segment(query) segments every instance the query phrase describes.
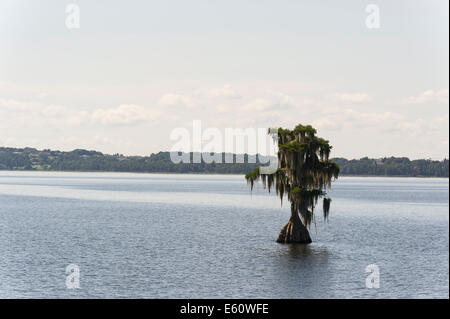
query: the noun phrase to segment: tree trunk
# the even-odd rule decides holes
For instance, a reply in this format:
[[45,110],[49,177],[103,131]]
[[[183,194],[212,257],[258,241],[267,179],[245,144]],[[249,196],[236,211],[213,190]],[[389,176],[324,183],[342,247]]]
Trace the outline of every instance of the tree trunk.
[[289,221],[282,229],[277,240],[278,243],[295,243],[308,244],[312,242],[309,233],[308,229],[304,226],[297,212],[291,209],[291,217]]

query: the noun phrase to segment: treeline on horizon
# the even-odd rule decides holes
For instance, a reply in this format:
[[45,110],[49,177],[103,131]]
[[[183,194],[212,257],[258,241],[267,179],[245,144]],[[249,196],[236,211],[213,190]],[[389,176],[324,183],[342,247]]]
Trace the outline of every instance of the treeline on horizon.
[[[170,152],[161,152],[145,156],[124,156],[120,154],[109,155],[99,152],[79,149],[68,152],[45,150],[39,150],[32,148],[12,148],[0,147],[0,170],[24,170],[47,171],[98,171],[121,172],[164,173],[193,173],[216,174],[245,174],[251,171],[256,167],[268,165],[258,162],[260,158],[256,157],[256,163],[248,163],[249,156],[244,154],[244,163],[236,163],[236,154],[226,154],[233,156],[233,163],[225,163],[225,153],[221,153],[223,163],[192,163],[194,153],[190,153],[191,163],[182,163],[176,164],[171,161]],[[331,159],[339,165],[341,175],[356,175],[424,177],[449,177],[449,163],[448,158],[440,161],[422,159],[418,160],[410,160],[405,157],[390,157],[378,159],[365,158],[349,160],[342,158]]]

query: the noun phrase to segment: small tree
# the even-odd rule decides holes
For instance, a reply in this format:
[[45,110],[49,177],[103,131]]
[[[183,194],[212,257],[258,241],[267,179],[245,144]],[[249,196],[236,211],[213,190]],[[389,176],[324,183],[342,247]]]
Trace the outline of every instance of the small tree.
[[280,243],[312,243],[308,229],[314,219],[314,209],[319,198],[323,198],[323,210],[324,220],[328,218],[331,200],[326,195],[326,189],[330,187],[333,180],[338,178],[339,168],[337,164],[328,159],[332,147],[328,141],[316,136],[316,130],[311,126],[297,125],[294,130],[278,128],[278,168],[274,174],[260,174],[259,167],[245,177],[252,190],[256,181],[262,180],[263,186],[270,191],[274,185],[281,202],[286,194],[291,206],[291,217],[289,221],[282,229],[277,240]]

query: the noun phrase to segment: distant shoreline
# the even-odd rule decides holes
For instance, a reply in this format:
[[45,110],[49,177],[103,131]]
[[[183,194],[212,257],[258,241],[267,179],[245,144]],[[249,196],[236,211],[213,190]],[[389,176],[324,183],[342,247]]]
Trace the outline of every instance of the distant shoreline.
[[[181,155],[188,162],[174,163],[170,152],[163,152],[153,153],[148,156],[125,156],[121,154],[106,154],[93,150],[77,149],[69,152],[54,150],[40,150],[33,148],[14,148],[0,147],[0,171],[39,171],[62,172],[108,172],[141,173],[180,174],[244,175],[259,167],[267,165],[269,160],[277,160],[274,157],[227,153],[216,153],[218,163],[208,163],[203,160],[194,164],[193,159],[204,158],[198,153],[185,153]],[[331,158],[330,160],[340,167],[340,176],[377,177],[449,177],[449,160],[445,159],[441,161],[427,159],[411,160],[405,157],[396,157],[372,158],[364,157],[359,159]],[[181,159],[180,153],[176,156]]]
[[[209,175],[232,176],[243,176],[246,174],[232,173],[224,173],[202,172],[163,172],[144,172],[122,171],[96,171],[66,170],[0,170],[0,174],[3,172],[10,172],[8,173],[18,172],[55,173],[107,173],[128,174],[145,175],[143,174],[156,175],[190,175],[194,176]],[[439,176],[416,176],[394,175],[362,175],[340,174],[339,177],[357,177],[396,178],[419,178],[423,179],[427,178],[442,179],[449,179],[449,177]]]

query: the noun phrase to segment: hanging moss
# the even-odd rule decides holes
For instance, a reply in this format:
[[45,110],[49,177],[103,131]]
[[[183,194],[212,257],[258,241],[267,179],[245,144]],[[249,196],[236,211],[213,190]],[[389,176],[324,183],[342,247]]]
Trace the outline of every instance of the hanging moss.
[[332,202],[331,198],[323,198],[323,209],[324,219],[327,220],[328,218],[330,208],[331,200]]
[[254,169],[253,172],[246,174],[245,177],[247,181],[247,183],[251,185],[251,190],[253,190],[254,184],[260,177],[259,171],[259,167],[258,167]]
[[305,198],[310,197],[314,197],[321,196],[325,194],[323,191],[315,189],[311,190],[305,189],[303,189],[297,186],[290,190],[290,195],[293,196],[300,196]]

